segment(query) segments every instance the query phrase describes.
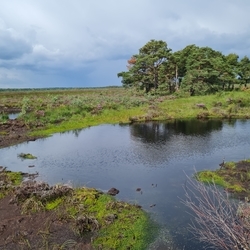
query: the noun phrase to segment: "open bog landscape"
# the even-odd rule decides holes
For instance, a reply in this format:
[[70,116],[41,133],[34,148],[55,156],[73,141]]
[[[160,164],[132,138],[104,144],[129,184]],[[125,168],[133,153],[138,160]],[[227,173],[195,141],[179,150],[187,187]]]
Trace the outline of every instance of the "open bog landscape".
[[1,1],[0,16],[0,250],[227,250],[250,250],[250,37],[249,0],[173,1],[132,0],[120,1],[89,1],[9,0]]
[[[188,228],[193,218],[192,211],[183,202],[186,198],[186,186],[197,171],[209,170],[213,171],[219,169],[222,162],[237,162],[249,159],[250,127],[249,117],[250,111],[249,90],[225,92],[207,96],[181,97],[173,95],[164,96],[146,95],[121,88],[101,88],[99,89],[72,89],[1,91],[0,105],[1,109],[0,163],[1,167],[1,235],[0,248],[5,249],[63,249],[140,249],[200,249],[207,245],[195,238]],[[30,224],[35,225],[31,231]],[[232,194],[238,194],[234,189]]]

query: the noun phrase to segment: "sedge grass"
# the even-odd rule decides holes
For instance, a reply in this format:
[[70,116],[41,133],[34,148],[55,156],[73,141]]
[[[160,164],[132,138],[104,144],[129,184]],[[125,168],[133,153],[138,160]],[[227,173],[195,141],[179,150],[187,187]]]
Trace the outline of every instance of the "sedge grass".
[[101,124],[110,124],[123,123],[127,123],[129,122],[129,118],[135,116],[142,115],[145,113],[143,109],[139,107],[131,109],[109,110],[104,110],[101,114],[97,115],[94,115],[88,114],[84,117],[77,115],[72,116],[71,119],[62,122],[58,124],[50,124],[48,125],[44,128],[40,130],[33,130],[30,134],[34,136],[48,136],[55,133],[68,131],[71,130],[80,129]]

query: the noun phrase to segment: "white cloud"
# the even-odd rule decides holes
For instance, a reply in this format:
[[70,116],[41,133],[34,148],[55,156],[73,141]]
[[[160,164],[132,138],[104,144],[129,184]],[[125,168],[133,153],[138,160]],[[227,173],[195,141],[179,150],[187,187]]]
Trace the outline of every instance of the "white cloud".
[[[87,85],[85,81],[87,78],[90,86],[109,85],[111,81],[117,83],[117,72],[124,70],[127,58],[138,52],[138,49],[151,39],[164,39],[174,51],[181,49],[190,44],[196,44],[200,46],[210,46],[225,53],[235,52],[244,55],[250,55],[250,34],[248,34],[250,23],[248,16],[250,9],[250,0],[212,0],[208,1],[192,0],[181,0],[177,1],[171,0],[128,0],[124,1],[110,0],[103,1],[99,0],[92,1],[82,0],[57,0],[53,1],[45,0],[10,0],[6,1],[0,0],[1,4],[0,13],[0,67],[10,70],[19,70],[19,80],[21,75],[32,88],[36,79],[46,79],[52,87],[63,81],[62,76],[71,75],[77,81],[74,74],[79,76],[79,83]],[[3,83],[0,70],[0,88]],[[76,70],[85,74],[75,74]],[[92,72],[98,72],[98,78]],[[103,82],[96,82],[100,78]],[[125,63],[122,68],[122,59]],[[113,74],[113,79],[109,78]]]

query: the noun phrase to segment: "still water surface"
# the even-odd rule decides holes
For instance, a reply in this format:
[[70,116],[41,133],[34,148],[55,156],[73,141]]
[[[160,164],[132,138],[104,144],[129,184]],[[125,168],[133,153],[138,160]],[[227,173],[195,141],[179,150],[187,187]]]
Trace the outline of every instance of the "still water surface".
[[[180,200],[183,196],[183,185],[186,180],[185,174],[191,176],[195,170],[216,169],[221,161],[238,161],[250,157],[250,121],[246,120],[222,121],[204,121],[190,120],[188,121],[176,121],[172,123],[159,123],[153,122],[141,124],[125,125],[105,125],[54,135],[52,137],[22,144],[0,150],[0,165],[5,166],[14,171],[21,171],[30,173],[39,172],[39,179],[44,180],[52,184],[69,181],[76,186],[83,185],[100,189],[105,191],[112,187],[119,188],[120,192],[117,198],[130,202],[135,202],[141,205],[165,228],[169,229],[178,248],[188,250],[201,249],[203,245],[196,245],[195,241],[190,240],[190,235],[187,234],[186,229],[189,218],[186,212],[186,208],[181,204]],[[22,160],[16,156],[21,153],[31,153],[39,158],[35,160]],[[141,187],[142,193],[135,191]],[[31,169],[29,165],[36,165]]]

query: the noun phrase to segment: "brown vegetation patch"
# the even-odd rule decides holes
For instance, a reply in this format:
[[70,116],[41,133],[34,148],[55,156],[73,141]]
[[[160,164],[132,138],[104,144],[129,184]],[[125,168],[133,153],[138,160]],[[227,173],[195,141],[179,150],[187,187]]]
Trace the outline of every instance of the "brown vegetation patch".
[[33,214],[22,214],[20,206],[9,202],[11,200],[11,196],[7,196],[0,200],[0,249],[12,250],[17,249],[87,249],[92,249],[90,241],[91,241],[91,234],[80,237],[73,232],[70,225],[71,221],[63,222],[59,220],[55,212],[51,211],[44,211]]
[[220,169],[214,172],[219,176],[222,177],[227,183],[225,189],[239,198],[243,199],[248,198],[250,197],[250,161],[248,160],[242,160],[244,161],[234,162],[229,162],[220,164]]
[[37,139],[37,137],[31,136],[28,135],[29,129],[30,128],[26,126],[25,123],[19,120],[15,119],[16,120],[9,120],[1,124],[0,125],[0,148],[6,147],[20,143],[27,141],[32,141]]

